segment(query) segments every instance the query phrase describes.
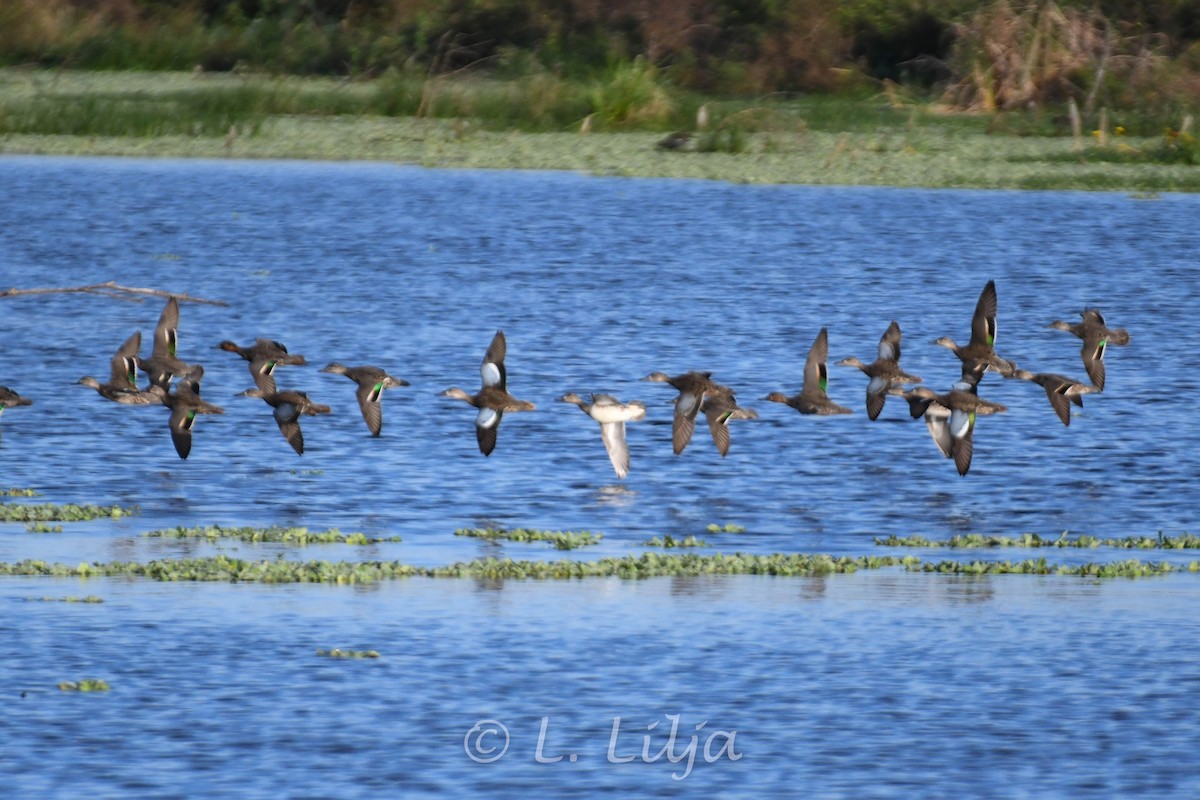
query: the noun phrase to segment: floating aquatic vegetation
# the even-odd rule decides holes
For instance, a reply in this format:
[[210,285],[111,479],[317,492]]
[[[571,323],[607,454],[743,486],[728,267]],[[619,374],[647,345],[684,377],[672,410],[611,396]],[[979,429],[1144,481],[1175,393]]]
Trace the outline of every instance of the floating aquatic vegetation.
[[414,577],[440,578],[561,580],[594,577],[634,579],[671,576],[732,575],[815,576],[899,566],[915,571],[968,575],[1006,574],[1059,575],[1105,578],[1160,575],[1178,571],[1200,572],[1200,560],[1184,565],[1131,560],[1107,563],[1053,564],[1044,558],[1013,562],[947,561],[926,563],[914,556],[834,556],[823,554],[713,554],[648,552],[637,556],[609,557],[591,561],[563,559],[552,561],[485,558],[438,567],[418,567],[394,561],[349,562],[273,560],[245,560],[222,555],[209,558],[155,560],[147,563],[128,562],[82,563],[75,566],[34,560],[0,564],[0,575],[70,577],[142,577],[162,581],[194,581],[358,584]]
[[108,517],[116,519],[138,512],[137,507],[131,507],[66,504],[22,504],[0,503],[0,522],[75,521],[82,521]]
[[669,534],[659,537],[654,537],[644,542],[643,545],[649,547],[660,547],[669,549],[673,548],[704,547],[710,546],[707,541],[690,535],[681,539],[677,539]]
[[418,567],[394,561],[349,562],[273,560],[245,560],[222,555],[207,558],[154,560],[146,563],[122,562],[66,564],[32,560],[0,564],[0,575],[67,577],[142,577],[162,581],[194,581],[357,584],[412,577],[459,578],[568,579],[590,577],[642,578],[664,576],[715,574],[818,575],[902,565],[911,560],[892,556],[841,556],[794,554],[755,555],[747,554],[663,554],[651,552],[636,556],[612,557],[591,561],[560,560],[548,561],[486,558],[439,567]]
[[0,496],[19,497],[32,497],[39,496],[39,494],[36,490],[28,488],[8,488],[6,489],[0,490]]
[[304,545],[317,543],[326,544],[345,544],[362,545],[402,541],[400,536],[382,537],[369,537],[362,533],[343,534],[337,529],[322,531],[310,531],[306,528],[274,526],[265,528],[243,527],[227,528],[215,525],[200,527],[181,527],[148,531],[141,535],[152,538],[205,539],[212,541],[223,539],[234,539],[246,542],[274,542]]
[[321,649],[316,650],[316,655],[324,657],[343,659],[376,659],[380,658],[379,652],[375,650],[349,650],[337,648],[327,650]]
[[714,523],[707,525],[705,531],[712,534],[723,533],[742,533],[746,532],[746,527],[732,523],[728,523],[722,526]]
[[957,535],[947,540],[931,540],[920,536],[898,537],[894,535],[874,538],[878,546],[906,547],[982,548],[1005,547],[1032,548],[1086,548],[1109,547],[1128,549],[1200,549],[1200,536],[1189,534],[1172,537],[1160,533],[1156,536],[1134,536],[1119,538],[1100,538],[1084,535],[1072,538],[1065,532],[1057,538],[1044,538],[1034,533],[1025,533],[1018,537],[996,536],[986,536],[979,534]]
[[595,534],[585,531],[549,531],[519,528],[511,530],[490,528],[460,528],[455,531],[455,535],[493,540],[502,539],[517,542],[547,541],[553,544],[556,549],[567,550],[598,544],[602,538],[602,534]]
[[75,596],[55,597],[46,596],[40,597],[33,597],[25,598],[29,602],[59,602],[70,603],[93,604],[101,604],[105,602],[103,598],[93,595],[89,595],[82,597]]
[[63,691],[94,692],[106,692],[110,690],[109,684],[104,679],[85,679],[76,682],[70,681],[62,681],[58,683],[58,688]]
[[514,561],[510,559],[482,559],[429,570],[425,573],[435,577],[566,579],[592,577],[615,577],[635,579],[652,577],[739,574],[802,576],[853,572],[859,569],[872,569],[902,564],[904,560],[894,557],[837,557],[826,555],[788,554],[758,555],[741,553],[702,555],[693,553],[665,554],[650,552],[638,556],[610,557],[592,561]]
[[1009,561],[987,562],[976,561],[968,562],[948,561],[908,564],[909,570],[961,575],[986,575],[1011,574],[1074,576],[1104,578],[1157,576],[1184,570],[1191,572],[1200,571],[1200,562],[1193,561],[1185,567],[1172,566],[1169,562],[1144,562],[1134,559],[1108,563],[1054,564],[1043,558],[1013,562]]
[[39,522],[35,523],[28,523],[25,530],[30,533],[63,533],[63,527],[61,524],[55,525]]

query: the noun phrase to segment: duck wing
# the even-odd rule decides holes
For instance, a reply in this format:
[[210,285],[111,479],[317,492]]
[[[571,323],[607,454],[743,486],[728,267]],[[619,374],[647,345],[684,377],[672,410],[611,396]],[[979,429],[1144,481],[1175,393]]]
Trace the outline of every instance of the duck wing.
[[879,416],[884,407],[887,395],[891,387],[891,383],[887,378],[880,376],[873,376],[869,381],[866,391],[866,407],[869,419],[874,420]]
[[177,330],[179,322],[179,310],[177,298],[171,296],[168,301],[156,325],[152,350],[152,357],[167,356],[177,356]]
[[1071,416],[1070,411],[1071,397],[1066,393],[1069,386],[1062,381],[1047,381],[1044,387],[1051,406],[1064,425],[1069,427]]
[[499,329],[491,342],[481,365],[481,375],[484,387],[489,387],[493,386],[502,389],[506,389],[506,373],[504,362],[506,355],[506,341],[503,331]]
[[983,345],[989,347],[994,347],[997,331],[997,319],[998,299],[994,280],[990,280],[982,291],[978,300],[972,320],[972,329],[970,345]]
[[304,443],[301,428],[297,418],[289,420],[281,419],[276,415],[276,420],[280,431],[284,438],[288,442],[298,455],[303,455],[304,449]]
[[136,383],[137,361],[141,343],[141,335],[140,330],[129,336],[115,352],[110,363],[110,376],[109,383],[112,385],[133,390],[138,388]]
[[476,428],[477,442],[480,450],[485,456],[489,456],[496,446],[499,426],[504,411],[490,408],[481,408],[475,422]]
[[190,452],[192,444],[192,429],[195,424],[196,411],[180,405],[172,408],[172,412],[169,421],[169,426],[173,444],[180,458],[186,460]]
[[827,329],[822,327],[807,355],[805,364],[802,393],[807,394],[818,392],[822,395],[826,394],[828,378],[827,364],[828,344]]
[[382,383],[360,383],[357,388],[356,395],[363,418],[372,435],[379,436],[381,432],[382,420]]
[[[940,404],[921,397],[920,402],[926,405],[923,414],[926,425],[933,440],[941,453],[947,458],[951,457],[953,441],[950,431],[950,415],[948,410]],[[911,410],[917,409],[915,403]],[[915,402],[910,398],[910,405]]]
[[956,468],[960,476],[965,476],[969,470],[973,453],[973,427],[968,430],[964,436],[953,439],[951,450],[951,454],[954,460]]
[[1089,328],[1086,333],[1081,351],[1081,356],[1087,373],[1092,384],[1100,391],[1104,389],[1106,373],[1104,358],[1108,342],[1108,338],[1102,333],[1102,329]]
[[901,330],[897,321],[893,320],[879,341],[878,350],[878,359],[888,361],[899,361],[901,353]]
[[722,403],[714,403],[705,407],[705,414],[712,437],[718,451],[722,457],[726,456],[730,446],[730,434],[727,424],[731,411],[724,408]]
[[276,394],[276,383],[273,376],[278,361],[264,356],[256,356],[248,362],[249,372],[256,386],[267,394]]
[[625,479],[630,469],[630,458],[625,435],[625,422],[604,422],[600,426],[602,439],[615,472],[619,479]]

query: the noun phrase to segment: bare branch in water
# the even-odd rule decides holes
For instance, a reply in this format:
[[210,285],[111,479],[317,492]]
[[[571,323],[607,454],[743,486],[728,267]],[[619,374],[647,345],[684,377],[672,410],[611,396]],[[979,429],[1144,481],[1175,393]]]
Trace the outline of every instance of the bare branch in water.
[[168,297],[174,297],[179,301],[228,307],[228,302],[202,298],[157,289],[125,286],[119,285],[112,281],[102,283],[73,287],[60,287],[0,290],[0,298],[24,295],[35,295],[57,293],[82,293],[97,294],[133,302],[144,302],[141,296]]

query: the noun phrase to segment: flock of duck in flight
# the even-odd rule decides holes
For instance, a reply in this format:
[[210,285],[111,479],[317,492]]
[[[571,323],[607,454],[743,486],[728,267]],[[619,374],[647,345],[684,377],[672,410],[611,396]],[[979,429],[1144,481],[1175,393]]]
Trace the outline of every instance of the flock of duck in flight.
[[[906,398],[913,419],[923,418],[941,454],[954,460],[959,475],[966,475],[970,467],[976,417],[1006,411],[1005,406],[978,397],[978,386],[986,371],[1042,385],[1059,420],[1069,426],[1071,403],[1082,406],[1081,395],[1104,390],[1106,346],[1129,344],[1128,331],[1108,328],[1099,310],[1085,308],[1078,323],[1052,322],[1048,327],[1070,332],[1083,341],[1081,355],[1090,383],[1051,373],[1030,373],[995,352],[997,296],[994,280],[986,283],[973,312],[970,341],[963,347],[945,336],[934,343],[950,348],[962,362],[961,378],[943,395],[923,386],[903,387],[923,381],[900,368],[901,328],[893,320],[879,341],[877,357],[869,364],[850,356],[836,365],[857,367],[867,375],[866,408],[870,420],[878,418],[889,394]],[[204,367],[186,363],[177,356],[178,300],[171,296],[157,323],[150,358],[140,358],[141,332],[134,332],[113,354],[108,382],[85,376],[78,382],[94,389],[105,399],[125,405],[162,405],[170,409],[169,428],[174,446],[181,459],[189,457],[196,416],[225,412],[199,396]],[[709,372],[692,371],[676,376],[654,371],[642,380],[667,383],[679,391],[674,403],[673,448],[680,455],[692,438],[697,417],[703,412],[718,452],[725,457],[730,445],[729,420],[757,418],[757,411],[739,406],[733,390],[712,380]],[[261,398],[270,408],[281,433],[298,455],[305,450],[299,417],[331,413],[330,407],[313,402],[303,391],[277,390],[274,376],[277,366],[307,364],[303,356],[290,354],[281,342],[260,338],[247,347],[223,340],[217,347],[243,357],[256,386],[238,395]],[[487,457],[495,449],[500,422],[505,413],[534,410],[534,404],[508,393],[505,367],[506,341],[503,331],[496,332],[481,363],[482,388],[474,395],[454,386],[440,395],[462,400],[479,409],[474,423],[479,450]],[[624,423],[644,419],[647,409],[642,401],[621,402],[611,395],[594,393],[589,402],[572,392],[557,399],[577,405],[600,426],[602,439],[617,477],[626,478],[630,465]],[[829,415],[853,413],[827,396],[827,330],[822,328],[807,355],[801,391],[792,396],[775,391],[763,399],[786,404],[803,414]],[[357,385],[356,399],[371,435],[379,437],[382,427],[382,395],[385,389],[410,385],[375,366],[349,367],[332,362],[320,371],[344,375]],[[32,401],[0,385],[0,409],[30,405]],[[138,370],[146,374],[150,384],[142,389],[137,382]]]

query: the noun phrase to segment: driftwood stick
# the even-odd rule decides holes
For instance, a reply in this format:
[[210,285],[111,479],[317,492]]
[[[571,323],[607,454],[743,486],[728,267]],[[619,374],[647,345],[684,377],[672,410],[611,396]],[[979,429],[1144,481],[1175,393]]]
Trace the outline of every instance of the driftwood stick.
[[113,281],[107,282],[74,287],[57,287],[24,289],[14,288],[0,291],[0,298],[25,295],[35,295],[55,293],[91,293],[141,303],[143,298],[129,295],[140,295],[169,298],[174,297],[179,301],[228,307],[228,302],[202,298],[152,288],[132,287],[120,285]]

